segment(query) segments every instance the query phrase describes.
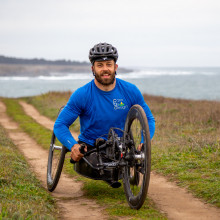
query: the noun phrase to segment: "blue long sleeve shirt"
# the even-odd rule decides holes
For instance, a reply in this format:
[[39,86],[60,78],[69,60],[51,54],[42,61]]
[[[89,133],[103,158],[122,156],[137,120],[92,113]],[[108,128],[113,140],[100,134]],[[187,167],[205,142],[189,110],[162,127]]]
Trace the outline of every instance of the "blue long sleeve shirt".
[[84,142],[94,147],[95,140],[105,133],[106,135],[111,127],[116,127],[123,130],[128,111],[133,105],[138,104],[143,107],[147,117],[150,131],[150,138],[153,137],[155,130],[155,120],[148,105],[146,104],[142,95],[138,88],[133,84],[117,78],[115,88],[108,92],[100,90],[95,84],[94,80],[75,91],[71,96],[68,102],[58,117],[54,125],[54,132],[59,141],[70,150],[77,141],[72,136],[69,130],[69,126],[77,119],[78,115],[80,119],[80,131],[79,140]]

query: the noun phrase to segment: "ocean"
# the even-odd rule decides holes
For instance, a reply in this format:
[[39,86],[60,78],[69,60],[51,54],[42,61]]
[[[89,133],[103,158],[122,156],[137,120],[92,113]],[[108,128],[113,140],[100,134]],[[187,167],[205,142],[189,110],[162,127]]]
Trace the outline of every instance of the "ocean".
[[[220,67],[194,68],[154,68],[137,68],[132,72],[117,74],[117,77],[135,84],[139,88],[142,93],[153,95],[168,97],[197,100],[215,100],[220,101]],[[21,97],[39,95],[51,91],[73,91],[90,81],[94,78],[92,73],[67,73],[63,74],[57,73],[51,73],[50,76],[27,77],[23,76],[5,77],[0,77],[0,96],[5,97],[15,97],[13,98]]]

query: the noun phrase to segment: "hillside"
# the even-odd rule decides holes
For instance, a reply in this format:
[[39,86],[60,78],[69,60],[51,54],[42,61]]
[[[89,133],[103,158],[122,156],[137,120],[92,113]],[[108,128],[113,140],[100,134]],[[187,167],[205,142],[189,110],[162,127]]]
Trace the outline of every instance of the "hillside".
[[8,57],[0,55],[0,64],[14,64],[31,65],[63,65],[61,66],[69,65],[84,66],[88,66],[91,64],[89,63],[84,61],[84,62],[75,61],[67,60],[54,60],[54,61],[42,59],[35,58],[31,59],[18,58],[12,57]]
[[[36,59],[38,58],[30,59],[17,58],[2,56],[0,56],[0,76],[30,76],[49,75],[52,73],[86,73],[91,72],[91,67],[90,63],[84,61],[84,62],[65,60],[56,60],[54,61],[42,59]],[[119,68],[118,72],[129,72],[132,71],[124,68]]]

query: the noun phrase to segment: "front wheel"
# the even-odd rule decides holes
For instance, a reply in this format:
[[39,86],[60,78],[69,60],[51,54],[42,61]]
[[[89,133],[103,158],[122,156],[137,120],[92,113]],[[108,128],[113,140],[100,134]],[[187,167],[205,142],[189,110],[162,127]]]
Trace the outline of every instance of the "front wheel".
[[60,146],[56,145],[57,139],[54,133],[53,132],[51,142],[48,159],[47,174],[47,186],[48,190],[52,192],[56,187],[60,178],[65,158],[66,150],[67,149],[63,146]]
[[145,201],[148,189],[150,177],[151,163],[151,147],[150,136],[147,118],[145,113],[142,107],[138,105],[133,105],[128,113],[125,124],[125,131],[129,137],[132,141],[132,145],[127,148],[127,154],[130,155],[128,161],[128,166],[124,167],[123,183],[124,189],[129,206],[134,209],[140,209]]
[[[47,186],[48,190],[52,192],[56,187],[60,178],[65,158],[65,155],[67,151],[66,147],[60,144],[55,135],[53,131],[49,152],[47,168]],[[58,115],[60,114],[60,113],[64,107],[64,106],[59,110]]]

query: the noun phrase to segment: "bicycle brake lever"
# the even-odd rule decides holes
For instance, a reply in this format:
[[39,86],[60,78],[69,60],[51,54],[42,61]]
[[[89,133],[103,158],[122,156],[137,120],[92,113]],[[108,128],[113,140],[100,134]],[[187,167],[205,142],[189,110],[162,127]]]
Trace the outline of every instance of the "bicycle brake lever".
[[83,143],[82,143],[79,149],[80,153],[85,154],[85,149],[86,145]]
[[75,161],[71,158],[70,161],[70,163],[75,164],[77,162]]

